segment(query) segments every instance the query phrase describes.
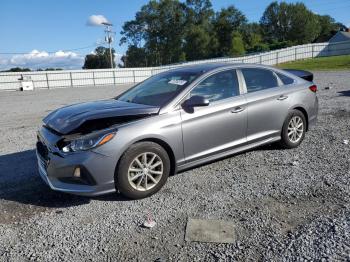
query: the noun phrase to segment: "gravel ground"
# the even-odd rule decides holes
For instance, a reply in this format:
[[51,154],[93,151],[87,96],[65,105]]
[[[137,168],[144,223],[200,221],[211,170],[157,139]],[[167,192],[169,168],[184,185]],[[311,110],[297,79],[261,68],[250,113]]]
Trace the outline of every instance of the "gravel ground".
[[[0,204],[0,261],[81,261],[85,260],[98,261],[104,260],[123,261],[223,261],[248,260],[277,261],[286,260],[293,261],[320,260],[329,261],[350,261],[350,144],[342,142],[346,139],[350,140],[350,72],[315,72],[315,82],[319,85],[320,111],[318,125],[309,132],[299,148],[291,150],[281,150],[274,146],[266,146],[219,161],[173,176],[159,193],[147,199],[130,201],[116,194],[93,198],[80,197],[51,191],[40,179],[37,172],[34,148],[36,130],[42,117],[55,108],[75,102],[111,97],[125,87],[81,88],[40,91],[30,93],[10,92],[0,93]],[[231,244],[197,243],[184,241],[187,218],[216,219],[232,221],[236,224],[235,243]],[[140,227],[149,212],[157,223],[154,228],[148,229]],[[331,86],[331,90],[325,90],[325,86]]]

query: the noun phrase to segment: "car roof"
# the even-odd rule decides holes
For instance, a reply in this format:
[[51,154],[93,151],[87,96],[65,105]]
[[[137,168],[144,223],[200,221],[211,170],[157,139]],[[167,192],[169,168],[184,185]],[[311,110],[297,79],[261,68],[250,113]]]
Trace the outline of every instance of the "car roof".
[[223,68],[246,66],[250,67],[251,66],[265,68],[271,68],[268,66],[258,64],[240,63],[221,63],[215,62],[209,63],[211,62],[207,63],[204,63],[192,65],[184,66],[170,70],[173,72],[188,72],[202,74],[218,69]]

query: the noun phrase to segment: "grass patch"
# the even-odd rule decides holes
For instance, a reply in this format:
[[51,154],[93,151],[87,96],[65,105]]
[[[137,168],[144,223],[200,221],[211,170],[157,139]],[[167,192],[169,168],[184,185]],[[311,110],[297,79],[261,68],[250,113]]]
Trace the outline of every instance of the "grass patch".
[[295,61],[294,62],[290,62],[279,64],[277,66],[278,68],[289,69],[312,70],[321,70],[319,71],[325,70],[323,71],[332,70],[350,70],[350,55],[343,55],[343,56],[321,57]]

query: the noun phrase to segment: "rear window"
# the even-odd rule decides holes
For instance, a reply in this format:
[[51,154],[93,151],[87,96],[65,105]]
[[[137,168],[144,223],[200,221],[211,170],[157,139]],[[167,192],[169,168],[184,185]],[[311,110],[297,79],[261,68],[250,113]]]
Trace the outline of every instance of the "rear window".
[[246,68],[241,70],[243,74],[245,80],[248,93],[254,92],[267,89],[276,87],[278,86],[278,82],[277,78],[274,73],[270,70],[265,69],[253,68]]
[[280,73],[276,73],[284,85],[289,85],[294,83],[294,79],[289,77],[285,75]]

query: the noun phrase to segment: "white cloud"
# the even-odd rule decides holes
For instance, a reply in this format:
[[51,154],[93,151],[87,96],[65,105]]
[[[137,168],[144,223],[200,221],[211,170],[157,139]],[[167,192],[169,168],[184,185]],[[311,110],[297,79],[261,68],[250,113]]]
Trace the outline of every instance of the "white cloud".
[[76,53],[72,52],[57,51],[57,52],[51,54],[47,53],[49,52],[43,51],[34,50],[29,53],[25,54],[15,55],[11,57],[5,58],[0,58],[0,69],[7,69],[13,67],[27,67],[33,69],[53,67],[55,68],[72,69],[80,69],[83,65],[84,57]]
[[0,57],[0,66],[4,64],[7,64],[8,62],[8,60],[4,58]]
[[101,26],[103,22],[104,23],[108,23],[108,20],[102,15],[92,15],[88,18],[87,25],[90,26]]
[[[84,63],[85,55],[81,55],[73,52],[67,51],[58,51],[54,53],[49,53],[45,51],[33,50],[26,54],[15,55],[11,56],[3,57],[0,56],[0,70],[5,70],[10,68],[17,67],[29,68],[35,70],[41,68],[43,69],[48,68],[77,69],[81,69]],[[116,65],[122,64],[121,58],[122,54],[115,53],[115,61]],[[92,50],[91,54],[95,54]]]

